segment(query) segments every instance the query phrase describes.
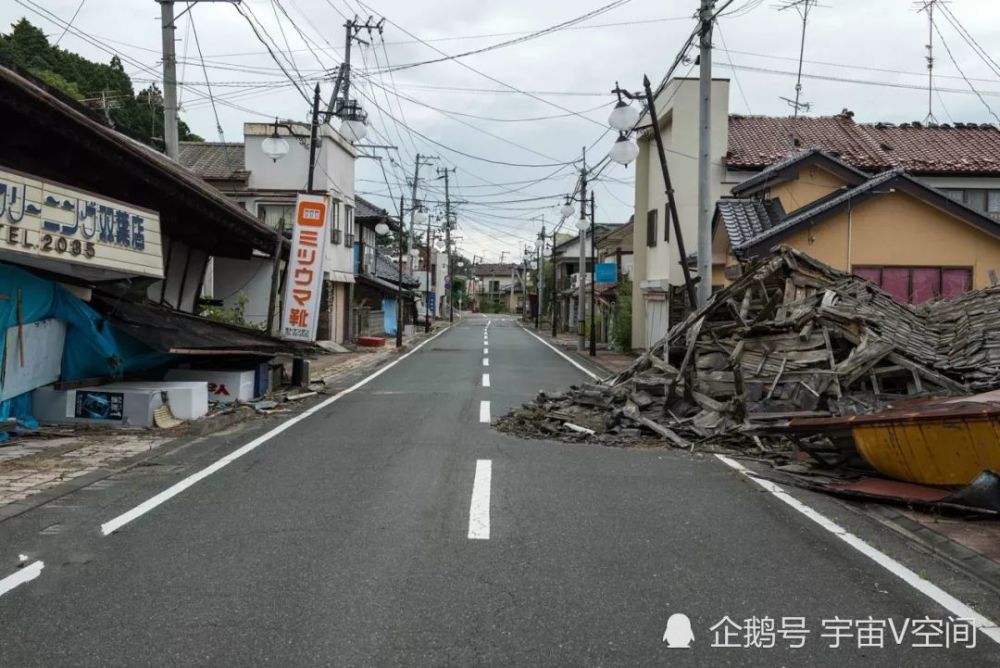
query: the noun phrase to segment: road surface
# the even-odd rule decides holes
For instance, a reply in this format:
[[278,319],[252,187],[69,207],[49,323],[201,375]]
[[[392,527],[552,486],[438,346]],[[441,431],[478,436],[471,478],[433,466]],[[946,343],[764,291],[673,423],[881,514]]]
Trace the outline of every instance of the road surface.
[[[1000,666],[1000,645],[983,630],[961,642],[968,623],[947,621],[964,604],[995,620],[997,595],[876,527],[865,517],[832,500],[798,493],[783,500],[716,457],[655,449],[621,449],[516,439],[493,431],[487,422],[546,388],[557,389],[589,378],[514,322],[498,316],[469,316],[375,377],[291,422],[204,440],[0,524],[0,577],[21,573],[23,582],[0,595],[0,666],[238,666],[611,665]],[[847,542],[809,512],[857,536],[858,544]],[[22,552],[38,573],[14,569]],[[916,647],[939,641],[951,649]]]

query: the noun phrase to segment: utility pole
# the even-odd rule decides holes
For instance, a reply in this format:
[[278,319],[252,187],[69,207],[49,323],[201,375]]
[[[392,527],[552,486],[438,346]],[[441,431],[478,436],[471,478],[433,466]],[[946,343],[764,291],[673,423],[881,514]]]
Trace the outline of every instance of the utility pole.
[[[581,228],[582,222],[578,227],[579,264],[578,273],[578,300],[577,317],[578,339],[578,350],[582,351],[586,348],[585,327],[585,286],[586,264],[586,227]],[[583,161],[580,173],[580,186],[581,190],[580,201],[580,221],[586,221],[587,186],[586,146],[583,150]]]
[[176,64],[176,19],[188,12],[199,2],[226,2],[238,5],[242,0],[188,0],[186,8],[175,17],[174,10],[174,0],[155,0],[160,4],[161,12],[162,59],[163,69],[164,142],[166,155],[174,161],[178,160],[179,152],[177,85]]
[[431,216],[427,215],[426,245],[426,253],[427,261],[425,267],[425,279],[426,283],[425,302],[425,333],[431,332],[431,321],[430,298],[433,277],[431,257]]
[[539,245],[537,253],[537,274],[538,278],[536,282],[537,288],[537,306],[535,316],[535,322],[536,332],[540,327],[540,320],[544,302],[544,249],[546,238],[544,221],[543,217],[543,223],[539,237]]
[[[698,276],[698,306],[703,307],[712,295],[711,218],[711,132],[712,38],[713,12],[716,0],[701,0],[699,37],[700,52],[699,93],[700,100],[699,115],[698,192],[698,241],[697,248]],[[688,262],[686,257],[680,257],[681,264]]]
[[[403,268],[404,240],[402,229],[400,229],[399,240],[398,276],[397,291],[397,315],[396,338],[396,346],[397,350],[402,349],[403,332],[404,324],[402,290]],[[401,192],[400,197],[400,206],[399,211],[401,217],[405,206],[403,194]]]
[[385,18],[373,23],[373,17],[368,17],[364,23],[359,23],[358,18],[350,19],[344,24],[345,35],[344,59],[339,69],[332,94],[325,115],[327,120],[332,116],[351,116],[358,113],[357,105],[351,103],[349,94],[350,86],[351,56],[352,44],[356,42],[366,45],[370,44],[358,36],[362,31],[366,31],[370,37],[374,32],[382,33]]
[[317,81],[315,85],[314,92],[310,136],[309,158],[307,188],[307,192],[313,192],[316,155],[317,149],[317,140],[319,120],[320,85]]
[[452,225],[450,205],[449,172],[454,172],[456,168],[439,168],[438,172],[443,174],[445,185],[445,197],[446,195],[445,208],[446,214],[445,219],[446,247],[448,267],[446,292],[448,301],[449,322],[454,322],[453,311],[454,278],[452,269],[453,269],[451,246],[451,229]]
[[593,191],[591,191],[591,204],[590,208],[591,226],[591,265],[590,318],[589,354],[592,358],[596,356],[596,258],[596,236],[595,199]]
[[552,336],[554,339],[557,335],[558,308],[557,285],[557,281],[555,257],[555,252],[557,241],[557,231],[561,223],[553,228],[552,237],[552,254],[553,278],[552,282],[550,304],[552,316]]

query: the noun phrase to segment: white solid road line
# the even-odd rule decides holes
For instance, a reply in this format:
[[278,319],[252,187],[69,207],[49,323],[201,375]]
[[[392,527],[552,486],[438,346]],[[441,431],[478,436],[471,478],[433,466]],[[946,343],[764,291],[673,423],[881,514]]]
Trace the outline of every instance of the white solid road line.
[[200,481],[262,445],[296,424],[306,419],[386,372],[416,352],[422,347],[447,331],[448,327],[417,345],[410,351],[351,386],[298,415],[293,417],[203,469],[182,480],[137,506],[101,525],[101,532],[106,536],[136,519]]
[[582,371],[594,380],[601,380],[601,377],[586,368],[570,357],[562,351],[556,348],[533,332],[522,326],[523,331],[529,334],[538,340],[557,354],[562,357],[575,367]]
[[484,355],[488,355],[489,353],[489,352],[488,348],[484,347],[483,352]]
[[489,360],[488,358],[484,358],[483,361],[483,365],[484,367],[488,367],[489,365]]
[[482,400],[480,404],[480,423],[488,423],[491,421],[490,400]]
[[41,561],[36,561],[24,567],[13,574],[0,580],[0,596],[2,596],[18,586],[34,579],[39,576],[45,564]]
[[490,387],[490,376],[487,372],[482,375],[482,386],[485,387]]
[[477,460],[474,482],[470,507],[468,538],[476,540],[488,540],[490,536],[490,502],[491,472],[492,464],[491,460]]
[[1000,626],[919,575],[901,563],[877,549],[815,510],[790,495],[779,485],[755,476],[753,472],[734,460],[722,455],[715,455],[718,459],[744,475],[777,498],[825,529],[932,600],[957,617],[971,620],[981,633],[1000,645]]

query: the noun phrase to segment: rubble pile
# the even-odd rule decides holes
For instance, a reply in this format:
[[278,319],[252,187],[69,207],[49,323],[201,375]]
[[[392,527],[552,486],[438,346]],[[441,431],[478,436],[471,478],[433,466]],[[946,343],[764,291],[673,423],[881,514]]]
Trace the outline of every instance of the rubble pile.
[[575,386],[562,393],[540,393],[537,399],[499,420],[498,429],[525,436],[599,441],[620,446],[653,439],[684,448],[707,445],[772,450],[788,444],[778,428],[795,419],[868,414],[906,398],[963,395],[1000,387],[1000,288],[981,290],[956,299],[917,306],[900,304],[871,283],[829,267],[798,251],[785,247],[745,268],[742,276],[677,325],[626,371],[601,383]]

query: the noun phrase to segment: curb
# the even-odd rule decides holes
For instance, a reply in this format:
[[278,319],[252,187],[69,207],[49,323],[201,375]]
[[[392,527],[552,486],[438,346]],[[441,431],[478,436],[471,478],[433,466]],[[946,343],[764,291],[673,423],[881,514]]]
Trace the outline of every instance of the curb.
[[853,510],[871,519],[915,545],[918,549],[938,558],[965,574],[975,579],[1000,595],[1000,564],[980,554],[887,506],[857,506],[847,505]]

